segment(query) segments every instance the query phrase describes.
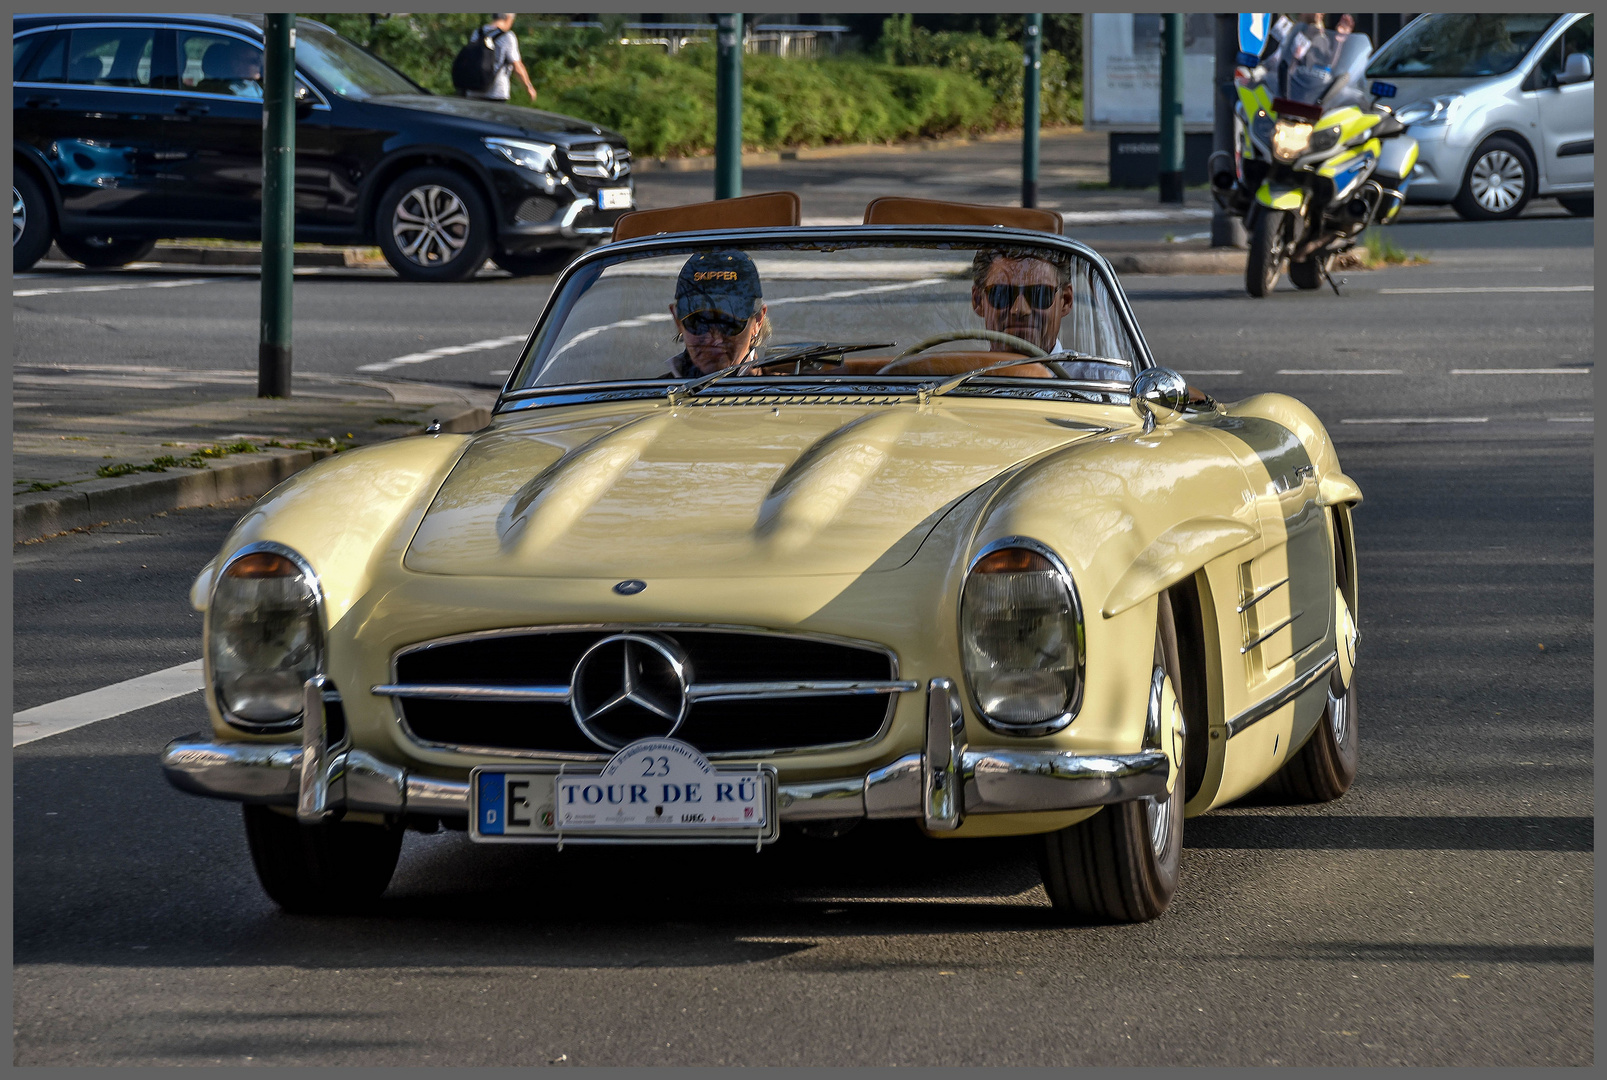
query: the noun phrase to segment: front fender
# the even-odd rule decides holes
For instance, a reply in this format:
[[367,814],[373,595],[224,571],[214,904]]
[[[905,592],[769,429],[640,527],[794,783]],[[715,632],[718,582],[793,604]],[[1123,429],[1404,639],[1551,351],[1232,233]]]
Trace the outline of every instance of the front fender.
[[1268,180],[1262,184],[1256,193],[1256,201],[1270,209],[1293,211],[1303,211],[1307,197],[1307,192],[1304,186],[1294,186],[1274,185]]

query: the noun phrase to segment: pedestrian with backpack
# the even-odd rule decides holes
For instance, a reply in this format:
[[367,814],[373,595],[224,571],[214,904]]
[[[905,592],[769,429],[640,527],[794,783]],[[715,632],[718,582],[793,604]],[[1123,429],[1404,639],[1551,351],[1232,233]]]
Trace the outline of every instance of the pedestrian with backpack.
[[493,14],[492,21],[476,31],[454,60],[452,71],[452,82],[464,96],[475,99],[508,102],[511,96],[510,71],[518,73],[534,105],[537,94],[521,58],[516,37],[512,31],[515,13]]

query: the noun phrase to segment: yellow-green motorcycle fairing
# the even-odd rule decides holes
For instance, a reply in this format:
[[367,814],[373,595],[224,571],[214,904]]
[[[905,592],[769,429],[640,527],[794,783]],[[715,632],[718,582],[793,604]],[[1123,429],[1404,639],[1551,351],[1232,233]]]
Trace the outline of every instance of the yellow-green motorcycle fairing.
[[[316,572],[325,598],[327,675],[340,690],[352,745],[421,774],[462,781],[473,766],[511,759],[420,744],[407,736],[392,700],[367,691],[389,679],[397,649],[461,633],[518,626],[708,624],[823,634],[883,644],[897,654],[900,679],[963,678],[959,660],[958,600],[973,553],[994,538],[1028,535],[1057,551],[1071,572],[1084,608],[1087,678],[1078,718],[1059,733],[1028,738],[997,733],[981,721],[967,692],[964,731],[971,747],[1058,748],[1085,754],[1133,753],[1142,745],[1159,591],[1190,578],[1200,587],[1207,640],[1210,738],[1206,777],[1186,810],[1195,814],[1250,791],[1284,764],[1321,716],[1321,694],[1304,694],[1237,731],[1230,725],[1340,646],[1329,523],[1361,494],[1342,472],[1322,424],[1296,400],[1273,394],[1162,422],[1147,433],[1127,406],[951,395],[926,404],[823,400],[795,405],[639,401],[567,405],[502,415],[480,434],[423,436],[344,453],[307,469],[270,492],[235,527],[194,591],[204,609],[213,567],[249,541],[274,540],[299,552]],[[926,695],[904,693],[882,735],[866,743],[771,755],[783,783],[857,775],[923,747]],[[953,836],[1020,834],[1060,829],[1094,810],[970,816]],[[298,734],[248,735],[229,726],[208,693],[213,732],[224,741],[296,742]],[[1246,613],[1237,611],[1245,596],[1285,578],[1299,579]],[[639,594],[621,597],[611,587],[625,577],[648,582]],[[1247,649],[1245,643],[1284,619],[1289,623]]]
[[1257,201],[1270,209],[1296,211],[1303,209],[1307,196],[1304,186],[1282,187],[1274,188],[1270,181],[1264,181],[1255,194]]

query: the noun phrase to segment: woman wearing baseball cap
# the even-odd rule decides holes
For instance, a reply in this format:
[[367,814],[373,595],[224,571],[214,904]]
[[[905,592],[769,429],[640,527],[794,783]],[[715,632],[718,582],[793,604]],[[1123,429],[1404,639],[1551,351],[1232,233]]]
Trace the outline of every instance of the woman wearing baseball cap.
[[686,262],[679,275],[670,311],[686,349],[669,360],[673,377],[688,378],[724,370],[755,357],[770,333],[758,272],[747,254],[731,248],[697,253]]

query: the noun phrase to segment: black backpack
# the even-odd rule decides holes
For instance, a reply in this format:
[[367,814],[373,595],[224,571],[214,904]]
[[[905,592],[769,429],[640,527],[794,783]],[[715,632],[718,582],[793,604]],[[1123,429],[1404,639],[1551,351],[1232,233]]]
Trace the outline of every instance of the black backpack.
[[498,72],[498,52],[496,46],[503,31],[497,30],[488,35],[481,35],[477,32],[455,57],[451,72],[453,86],[463,91],[485,92],[490,89]]

